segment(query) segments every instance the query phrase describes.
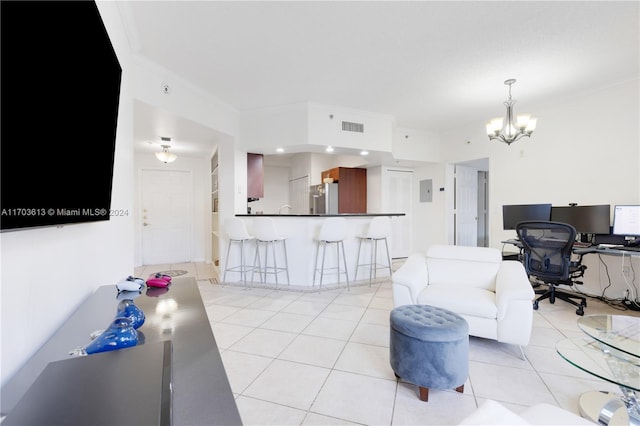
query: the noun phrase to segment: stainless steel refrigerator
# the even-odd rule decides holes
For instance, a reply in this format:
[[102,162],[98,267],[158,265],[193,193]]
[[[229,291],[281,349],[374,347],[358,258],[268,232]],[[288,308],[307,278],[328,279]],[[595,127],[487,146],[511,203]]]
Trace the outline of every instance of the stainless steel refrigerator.
[[324,183],[317,185],[311,186],[309,191],[310,199],[310,214],[338,214],[338,183]]

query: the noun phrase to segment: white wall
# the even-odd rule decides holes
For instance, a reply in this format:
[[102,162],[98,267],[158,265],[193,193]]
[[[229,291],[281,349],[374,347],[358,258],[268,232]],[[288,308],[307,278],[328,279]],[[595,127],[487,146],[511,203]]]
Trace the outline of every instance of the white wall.
[[[472,128],[462,129],[443,135],[443,156],[446,162],[451,163],[477,158],[489,157],[489,208],[490,246],[501,247],[500,241],[515,236],[513,231],[502,231],[502,204],[551,203],[555,205],[566,205],[571,202],[582,204],[640,204],[640,133],[639,80],[634,80],[616,85],[574,98],[560,101],[532,109],[538,118],[538,127],[530,139],[524,139],[509,146],[502,143],[489,141],[480,124]],[[471,144],[465,143],[471,134]]]
[[[490,142],[485,134],[481,125],[459,129],[443,135],[443,158],[447,164],[480,158],[489,157],[489,246],[502,248],[502,240],[515,237],[515,231],[503,231],[502,226],[502,204],[550,203],[563,206],[573,202],[583,205],[604,204],[640,204],[640,125],[640,85],[637,79],[597,90],[575,98],[559,100],[531,109],[538,118],[538,126],[531,138],[516,142],[509,146],[498,142]],[[589,267],[581,289],[587,293],[599,295],[607,288],[605,295],[609,297],[623,297],[629,287],[638,286],[638,276],[627,284],[620,273],[621,259],[611,256],[587,255],[584,260]],[[640,258],[634,259],[634,271],[640,271]],[[432,216],[439,226],[447,222],[436,216]],[[438,232],[433,228],[426,234],[427,238]],[[610,288],[607,268],[612,278]]]
[[[265,214],[277,214],[282,206],[290,204],[289,199],[289,183],[290,167],[270,166],[264,165],[264,198],[253,202],[249,203],[253,213],[261,211]],[[283,209],[281,213],[301,213],[303,214],[307,212],[294,212],[288,209]]]

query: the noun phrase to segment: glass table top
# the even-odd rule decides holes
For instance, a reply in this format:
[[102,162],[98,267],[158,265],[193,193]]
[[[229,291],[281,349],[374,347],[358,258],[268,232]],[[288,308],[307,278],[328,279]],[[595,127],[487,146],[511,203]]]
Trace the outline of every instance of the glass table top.
[[590,315],[578,318],[578,327],[590,337],[614,349],[636,357],[640,357],[640,317],[636,317],[620,315]]
[[640,358],[619,350],[588,337],[584,336],[580,338],[570,338],[559,341],[556,345],[556,349],[559,355],[571,364],[584,371],[611,383],[636,391],[640,391]]

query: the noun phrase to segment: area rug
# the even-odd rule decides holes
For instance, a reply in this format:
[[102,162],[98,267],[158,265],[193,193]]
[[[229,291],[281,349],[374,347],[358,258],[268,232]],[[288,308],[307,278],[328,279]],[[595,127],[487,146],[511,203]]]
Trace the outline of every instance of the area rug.
[[189,272],[185,270],[168,270],[166,271],[161,271],[153,273],[152,275],[157,274],[166,275],[171,277],[175,277],[187,274]]

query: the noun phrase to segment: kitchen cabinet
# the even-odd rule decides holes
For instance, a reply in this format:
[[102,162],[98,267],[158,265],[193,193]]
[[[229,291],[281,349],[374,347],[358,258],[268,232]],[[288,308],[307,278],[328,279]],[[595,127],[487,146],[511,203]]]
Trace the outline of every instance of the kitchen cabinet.
[[264,167],[263,154],[247,153],[247,198],[264,198]]
[[338,187],[339,191],[338,196],[338,213],[367,213],[367,169],[363,168],[358,168],[336,167],[322,172],[322,179],[328,177],[333,178],[334,182],[339,183]]
[[218,185],[218,170],[219,166],[218,161],[218,151],[216,150],[211,158],[210,172],[211,188],[211,242],[212,246],[211,257],[211,261],[215,266],[219,266],[219,208]]

